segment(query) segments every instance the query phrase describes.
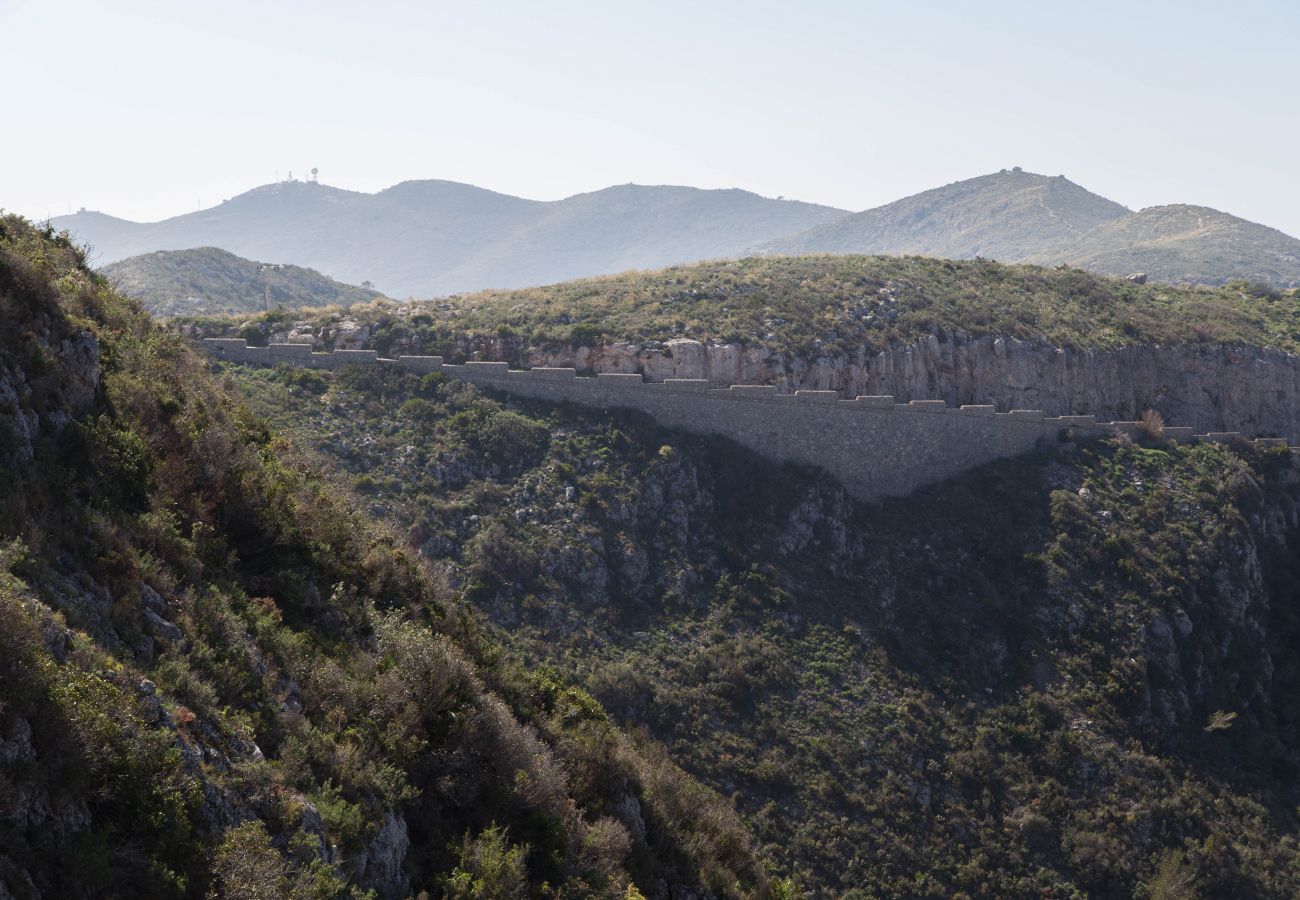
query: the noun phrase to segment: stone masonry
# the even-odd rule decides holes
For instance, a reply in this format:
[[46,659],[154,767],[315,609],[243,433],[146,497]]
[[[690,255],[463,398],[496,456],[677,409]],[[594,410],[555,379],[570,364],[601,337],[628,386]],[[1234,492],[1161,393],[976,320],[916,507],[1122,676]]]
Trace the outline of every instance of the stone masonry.
[[[519,396],[605,409],[618,408],[641,410],[667,426],[695,433],[725,436],[769,458],[822,468],[841,481],[850,492],[865,500],[904,495],[926,484],[941,481],[993,460],[1023,453],[1042,445],[1079,437],[1138,432],[1138,422],[1096,422],[1093,416],[1046,417],[1041,411],[1016,410],[1000,413],[991,405],[948,406],[943,400],[915,400],[901,405],[891,396],[862,396],[844,400],[834,391],[779,393],[773,385],[738,385],[716,390],[705,380],[673,379],[651,384],[638,374],[601,373],[595,377],[578,377],[575,368],[536,368],[512,371],[505,362],[470,362],[464,365],[445,365],[441,357],[402,356],[394,360],[381,359],[373,349],[314,353],[309,345],[277,344],[261,348],[249,347],[243,339],[209,339],[203,343],[214,356],[233,362],[261,365],[289,364],[329,370],[356,363],[394,364],[413,372],[437,372],[481,386]],[[1179,441],[1204,440],[1229,441],[1243,437],[1237,433],[1194,434],[1191,428],[1165,427],[1165,436]],[[1255,443],[1286,445],[1284,439],[1260,438]]]

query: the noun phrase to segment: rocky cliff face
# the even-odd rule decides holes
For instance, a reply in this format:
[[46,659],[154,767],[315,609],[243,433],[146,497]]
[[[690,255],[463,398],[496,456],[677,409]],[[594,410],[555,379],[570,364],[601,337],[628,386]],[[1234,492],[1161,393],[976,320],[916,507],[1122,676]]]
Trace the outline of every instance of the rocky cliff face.
[[[1169,424],[1209,431],[1240,431],[1252,437],[1279,436],[1300,442],[1300,355],[1248,345],[1134,345],[1111,350],[1075,350],[1038,342],[955,331],[930,334],[918,341],[881,351],[825,349],[817,355],[791,353],[760,344],[708,342],[686,338],[665,341],[613,342],[596,346],[553,345],[527,346],[511,336],[460,334],[450,360],[504,360],[518,366],[570,366],[586,372],[643,373],[651,382],[672,378],[705,379],[723,385],[742,383],[779,385],[790,389],[837,390],[845,396],[892,395],[900,401],[941,398],[951,404],[996,404],[999,410],[1040,409],[1050,415],[1094,414],[1101,420],[1135,420],[1147,409],[1157,410]],[[313,343],[317,350],[370,348],[372,339],[369,327],[345,321],[315,331],[305,322],[269,334],[270,342]],[[426,354],[435,351],[401,335],[380,349],[381,355]],[[209,331],[189,327],[192,337],[217,336]]]
[[[1051,415],[1094,414],[1103,420],[1136,420],[1147,408],[1159,411],[1167,422],[1204,431],[1240,431],[1251,436],[1281,436],[1300,441],[1300,356],[1251,346],[1133,346],[1107,351],[1078,351],[1028,341],[955,333],[929,335],[918,342],[877,353],[830,353],[812,358],[776,351],[763,346],[678,339],[660,343],[613,343],[596,347],[520,347],[498,337],[465,336],[457,347],[467,358],[507,360],[522,366],[570,366],[594,372],[643,372],[652,382],[670,378],[703,378],[720,384],[751,383],[777,384],[793,389],[838,390],[847,397],[885,393],[902,401],[940,398],[951,404],[995,404],[1003,411],[1015,408],[1040,409]],[[397,347],[389,353],[421,351]]]
[[74,414],[84,412],[94,400],[100,377],[100,357],[98,340],[90,331],[81,330],[59,340],[47,332],[35,336],[29,346],[29,354],[53,364],[38,367],[35,374],[29,373],[17,362],[0,357],[0,458],[7,452],[19,463],[32,459],[34,441],[45,430],[57,431],[63,428]]

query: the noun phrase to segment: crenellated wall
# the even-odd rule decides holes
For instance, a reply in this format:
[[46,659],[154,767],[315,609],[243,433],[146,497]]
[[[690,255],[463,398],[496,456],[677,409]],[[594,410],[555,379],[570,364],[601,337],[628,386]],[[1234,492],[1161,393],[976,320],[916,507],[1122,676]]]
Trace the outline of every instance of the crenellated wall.
[[[414,372],[440,372],[474,384],[519,396],[605,408],[625,408],[643,411],[665,425],[697,433],[723,435],[770,458],[820,467],[839,479],[854,494],[865,499],[906,494],[920,486],[948,478],[989,461],[1024,453],[1042,444],[1086,434],[1137,433],[1137,422],[1096,423],[1093,416],[1047,417],[1040,411],[1014,410],[999,414],[992,405],[950,407],[942,400],[915,400],[901,405],[889,396],[863,396],[844,400],[834,391],[779,393],[773,385],[738,385],[716,390],[705,380],[669,379],[660,383],[646,383],[640,374],[605,374],[579,378],[572,368],[509,369],[505,362],[471,362],[464,365],[444,365],[441,357],[405,356],[389,361],[368,350],[313,353],[308,345],[275,344],[267,348],[248,347],[243,339],[207,339],[203,342],[215,356],[235,362],[262,365],[285,363],[328,370],[359,362],[397,365]],[[1193,434],[1192,428],[1165,427],[1165,435],[1177,440],[1231,440],[1242,436],[1236,433]],[[1285,444],[1281,439],[1260,439],[1258,443]]]

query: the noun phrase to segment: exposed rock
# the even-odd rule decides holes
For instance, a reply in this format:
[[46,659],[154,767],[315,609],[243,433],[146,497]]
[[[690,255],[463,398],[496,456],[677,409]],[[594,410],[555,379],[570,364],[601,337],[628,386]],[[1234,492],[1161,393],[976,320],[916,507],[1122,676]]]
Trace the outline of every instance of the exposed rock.
[[179,627],[167,620],[151,609],[143,609],[142,616],[146,628],[154,638],[165,643],[178,643],[183,640],[183,634]]
[[297,845],[301,850],[310,847],[313,856],[323,862],[332,863],[336,862],[336,855],[328,841],[327,834],[317,807],[303,796],[295,797],[302,810],[298,828],[307,838],[306,842]]
[[410,888],[409,878],[402,869],[410,846],[408,827],[403,817],[388,810],[384,815],[383,823],[375,837],[356,861],[358,881],[365,886],[374,890],[383,898],[399,898],[407,896]]
[[11,721],[6,729],[0,731],[0,766],[12,766],[22,763],[28,763],[35,760],[35,752],[32,742],[32,730],[29,722],[25,718],[17,717]]
[[[705,379],[718,384],[770,382],[790,389],[837,390],[847,397],[887,393],[901,402],[916,399],[943,399],[951,405],[993,403],[1000,409],[1040,409],[1050,415],[1096,414],[1102,420],[1135,420],[1147,409],[1159,410],[1166,422],[1205,431],[1241,431],[1250,435],[1280,435],[1300,440],[1300,355],[1258,348],[1211,345],[1175,346],[1132,346],[1109,351],[1076,350],[1009,338],[952,334],[926,336],[915,343],[872,354],[861,348],[856,353],[805,358],[775,352],[763,347],[681,340],[669,342],[664,351],[616,343],[590,351],[585,361],[594,372],[643,372],[652,382],[670,378]],[[519,365],[575,366],[572,348],[531,349],[518,360]]]
[[646,825],[639,800],[633,794],[628,793],[621,798],[615,809],[615,814],[618,819],[627,829],[635,845],[640,847],[645,845],[646,833]]
[[56,352],[67,376],[67,390],[65,399],[72,412],[81,412],[89,408],[98,390],[100,375],[99,348],[97,337],[90,331],[82,330],[72,337],[61,341]]
[[139,587],[141,605],[145,609],[161,615],[166,612],[166,601],[159,593],[146,583],[141,582]]

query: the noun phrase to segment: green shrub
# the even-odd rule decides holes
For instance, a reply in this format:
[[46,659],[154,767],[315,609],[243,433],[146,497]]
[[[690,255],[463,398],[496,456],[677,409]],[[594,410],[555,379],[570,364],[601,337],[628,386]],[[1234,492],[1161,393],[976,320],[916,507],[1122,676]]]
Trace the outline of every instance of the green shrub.
[[446,894],[449,900],[517,900],[527,895],[527,877],[525,862],[528,852],[528,845],[512,846],[508,843],[506,830],[494,824],[473,839],[466,833],[460,851],[459,862],[446,881]]

